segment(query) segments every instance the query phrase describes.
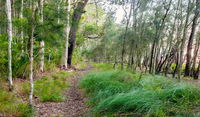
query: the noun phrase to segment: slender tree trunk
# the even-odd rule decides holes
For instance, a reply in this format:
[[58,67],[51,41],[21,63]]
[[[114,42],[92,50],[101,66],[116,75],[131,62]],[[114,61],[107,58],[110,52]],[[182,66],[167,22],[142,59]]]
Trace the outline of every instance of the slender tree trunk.
[[175,78],[178,67],[179,61],[179,56],[180,58],[178,51],[176,54],[175,60],[176,58],[176,64],[175,68],[173,72],[173,78]]
[[187,58],[186,61],[187,59],[186,63],[185,76],[190,76],[191,74],[191,56],[193,55],[191,55],[193,43],[195,33],[198,19],[200,10],[199,11],[200,7],[199,9],[200,3],[200,1],[198,0],[196,0],[196,7],[195,14],[193,20],[192,28],[191,33],[189,39],[189,41],[187,47],[187,55],[186,53]]
[[[156,62],[157,58],[156,59],[157,55],[156,57],[157,53],[158,52],[160,52],[156,49],[157,47],[159,42],[160,36],[162,33],[165,26],[165,21],[169,12],[172,2],[172,0],[170,0],[168,5],[164,6],[165,10],[165,13],[162,19],[160,20],[161,24],[160,26],[156,26],[156,29],[155,38],[153,42],[151,53],[150,68],[149,73],[150,73],[154,74],[155,72],[156,63],[157,61]],[[156,18],[157,16],[158,10],[157,12],[156,10]]]
[[117,53],[115,56],[114,66],[113,67],[116,71],[117,67],[117,63],[118,65],[117,58]]
[[[39,49],[40,57],[40,69],[39,67],[40,72],[44,72],[44,55],[45,51],[44,47],[45,45],[44,40],[42,40],[39,42],[40,50]],[[43,26],[44,19],[43,16],[43,12],[44,0],[40,0],[40,22]]]
[[44,72],[44,50],[45,52],[44,48],[45,44],[43,40],[39,42],[40,50],[39,49],[40,53],[39,51],[40,55],[40,72]]
[[68,61],[67,61],[70,66],[72,63],[72,58],[75,45],[76,41],[76,36],[78,29],[78,25],[80,21],[82,15],[85,11],[84,10],[85,7],[88,2],[88,0],[80,0],[82,1],[78,2],[77,6],[74,11],[72,18],[72,24],[70,30],[69,37],[69,41],[68,56]]
[[197,71],[196,70],[196,64],[199,51],[200,40],[197,40],[196,38],[196,43],[195,48],[193,53],[194,53],[192,65],[192,71],[191,69],[192,75],[195,79],[195,75]]
[[99,19],[98,10],[98,5],[97,0],[94,0],[96,11],[96,26],[98,26],[98,17]]
[[133,2],[131,2],[131,6],[129,14],[127,17],[127,20],[126,27],[123,39],[122,45],[122,49],[121,62],[121,69],[123,70],[124,65],[124,61],[125,49],[126,38],[129,24],[131,18],[133,6]]
[[[60,0],[58,4],[57,11],[58,9],[58,18],[57,22],[59,25],[60,21],[60,15],[59,17],[60,13],[60,9],[62,1],[63,0]],[[69,4],[69,1],[68,2]]]
[[152,45],[151,51],[150,64],[149,73],[154,73],[154,60],[155,48],[156,44],[155,39]]
[[29,76],[30,80],[30,89],[29,100],[29,104],[32,108],[33,106],[33,96],[34,88],[33,73],[33,55],[34,41],[34,20],[35,22],[34,18],[35,8],[33,0],[32,3],[32,13],[31,11],[32,16],[31,27],[30,42],[30,56],[29,54],[30,58],[29,57],[30,61],[30,72]]
[[183,60],[184,56],[183,56],[185,44],[186,39],[187,35],[188,24],[190,13],[190,7],[191,1],[189,0],[187,8],[187,13],[186,17],[185,24],[183,32],[183,35],[181,43],[180,51],[179,64],[177,69],[178,73],[178,79],[182,78],[181,77],[181,69],[183,64]]
[[68,4],[67,11],[68,11],[67,15],[67,19],[66,32],[65,48],[65,54],[64,59],[65,57],[64,61],[64,65],[66,70],[68,67],[68,51],[69,43],[68,45],[69,41],[69,35],[70,31],[69,33],[70,29],[70,18],[71,4],[71,0],[68,0]]
[[199,62],[196,74],[195,75],[194,79],[200,79],[200,59]]
[[[21,27],[20,34],[21,41],[22,47],[21,45],[22,52],[22,56],[24,53],[24,33],[22,25]],[[21,4],[20,13],[20,18],[23,19],[23,5],[24,7],[23,3],[24,5],[24,0],[21,0]]]
[[9,72],[8,74],[9,86],[9,90],[11,91],[13,90],[13,86],[12,73],[12,37],[13,39],[12,34],[12,19],[11,6],[11,2],[10,0],[6,0],[6,6],[7,10],[6,8],[7,14],[8,26],[7,30],[8,34],[8,68]]

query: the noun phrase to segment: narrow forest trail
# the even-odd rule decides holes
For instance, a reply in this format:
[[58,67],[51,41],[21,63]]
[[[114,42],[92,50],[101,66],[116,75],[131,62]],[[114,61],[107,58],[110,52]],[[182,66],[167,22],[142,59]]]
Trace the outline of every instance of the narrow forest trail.
[[85,115],[88,110],[88,108],[85,104],[86,99],[83,95],[83,92],[79,89],[78,84],[79,80],[86,75],[90,71],[92,67],[89,64],[88,68],[87,68],[82,71],[78,71],[79,73],[66,79],[69,84],[70,84],[70,88],[65,92],[65,96],[67,97],[65,101],[63,102],[41,102],[37,104],[36,103],[36,107],[37,111],[35,117],[81,117]]

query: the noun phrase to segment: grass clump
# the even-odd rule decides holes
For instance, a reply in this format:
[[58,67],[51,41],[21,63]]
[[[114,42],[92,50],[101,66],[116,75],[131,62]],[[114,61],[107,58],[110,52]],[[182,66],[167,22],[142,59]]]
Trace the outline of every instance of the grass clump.
[[28,117],[32,116],[34,112],[32,108],[30,108],[30,107],[27,103],[22,101],[18,96],[17,98],[13,92],[8,92],[3,89],[0,89],[0,116],[12,116],[10,115],[14,116],[23,117]]
[[49,76],[45,76],[35,82],[35,95],[39,96],[40,100],[44,102],[49,102],[47,101],[54,102],[60,102],[64,101],[66,97],[64,96],[63,91],[65,91],[69,86],[66,80],[66,78],[74,74],[75,73],[63,72],[59,72],[57,73],[56,73],[48,77]]
[[[40,101],[45,102],[61,102],[65,100],[66,98],[66,96],[64,96],[64,90],[65,92],[68,87],[69,89],[69,85],[65,78],[67,78],[76,73],[77,72],[66,72],[62,71],[53,74],[49,76],[44,76],[38,80],[37,79],[34,83],[35,86],[34,91],[34,95],[40,99]],[[28,82],[22,84],[24,95],[25,93],[28,97],[29,93],[30,87]]]
[[[128,79],[132,76],[130,74],[116,71],[111,71],[113,72],[106,72],[98,74],[91,74],[87,76],[87,77],[80,81],[80,86],[83,87],[88,94],[89,95],[91,95],[91,104],[94,103],[96,103],[106,98],[115,94],[125,92],[129,90],[130,88],[130,84],[124,82],[129,82],[127,81],[132,79]],[[124,79],[124,76],[126,76],[126,79]],[[124,75],[119,75],[122,74]]]
[[131,116],[153,116],[157,117],[174,116],[191,116],[198,112],[197,110],[200,105],[200,91],[199,87],[193,85],[188,83],[182,82],[178,82],[162,76],[158,76],[144,75],[140,78],[141,77],[134,77],[139,75],[137,75],[122,71],[106,71],[108,72],[93,73],[87,76],[80,81],[80,86],[84,89],[86,93],[89,97],[89,103],[92,107],[92,113],[99,115],[108,115],[117,116],[125,114],[129,114]]
[[105,71],[112,70],[113,69],[113,65],[112,64],[104,63],[93,63],[92,65],[99,71]]

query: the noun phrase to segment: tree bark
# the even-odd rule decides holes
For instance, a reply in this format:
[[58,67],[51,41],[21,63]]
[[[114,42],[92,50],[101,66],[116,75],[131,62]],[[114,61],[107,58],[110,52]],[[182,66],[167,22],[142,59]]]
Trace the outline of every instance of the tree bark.
[[65,48],[65,52],[64,59],[65,57],[64,62],[65,69],[69,68],[68,67],[68,51],[69,43],[68,45],[69,41],[68,43],[69,39],[69,35],[70,31],[69,33],[70,29],[70,18],[71,4],[71,0],[68,0],[68,4],[67,11],[68,11],[67,15],[67,19],[66,32]]
[[[21,44],[23,45],[21,47],[22,51],[22,56],[24,53],[24,33],[22,25],[21,27],[20,36],[21,40]],[[24,7],[23,3],[24,5],[24,0],[21,0],[21,4],[20,13],[20,18],[23,19],[23,5]]]
[[8,36],[8,68],[9,72],[8,74],[9,86],[9,90],[11,91],[13,90],[13,86],[12,73],[12,37],[13,39],[12,34],[12,15],[11,6],[11,2],[10,0],[6,0],[6,6],[7,10],[6,8],[7,14],[8,26],[7,30]]
[[34,41],[34,27],[35,29],[34,24],[34,20],[35,22],[34,18],[35,8],[33,0],[32,2],[32,9],[31,16],[32,14],[31,25],[31,33],[29,39],[30,37],[30,56],[29,54],[30,58],[29,56],[30,62],[30,72],[29,76],[30,82],[30,89],[29,100],[29,104],[32,108],[33,106],[33,96],[34,88],[33,73],[33,55]]
[[72,63],[72,58],[75,45],[76,41],[76,35],[78,30],[78,26],[82,15],[85,11],[84,10],[85,7],[88,2],[88,0],[82,0],[78,2],[77,6],[74,11],[73,14],[72,18],[72,22],[70,31],[69,36],[69,41],[68,56],[68,61],[67,61],[70,66]]
[[199,15],[199,11],[200,13],[199,8],[200,10],[199,5],[200,4],[199,0],[196,0],[196,7],[195,14],[193,20],[191,32],[188,43],[187,48],[187,55],[186,53],[187,58],[186,61],[187,59],[186,63],[185,76],[190,76],[191,74],[191,55],[192,49],[194,38],[195,33],[198,19]]
[[45,52],[44,48],[45,44],[43,40],[39,42],[40,50],[39,49],[40,57],[40,72],[44,72],[44,50]]
[[195,79],[195,75],[197,71],[196,70],[196,64],[199,51],[200,41],[200,40],[196,39],[196,43],[195,48],[193,54],[194,52],[193,56],[194,54],[193,58],[192,67],[191,73],[192,71],[192,75]]
[[[42,40],[39,42],[40,50],[39,49],[40,57],[40,68],[39,69],[41,73],[44,72],[44,55],[45,51],[44,47],[45,45],[44,40]],[[43,16],[43,12],[44,0],[40,0],[40,23],[43,24],[44,20]]]
[[[58,3],[58,8],[57,6],[58,14],[58,18],[57,23],[59,24],[60,23],[60,19],[59,14],[60,16],[60,9],[62,1],[63,0],[60,0]],[[68,1],[68,3],[70,3],[69,0]]]
[[183,36],[181,41],[180,54],[178,68],[177,67],[178,75],[178,79],[182,78],[181,77],[181,70],[183,62],[183,60],[184,56],[183,56],[185,44],[187,34],[188,24],[190,13],[190,7],[191,1],[189,0],[187,8],[187,13],[186,17],[185,24],[183,32]]
[[[121,60],[121,69],[123,70],[124,65],[124,61],[125,49],[126,38],[129,24],[131,18],[133,6],[133,2],[131,2],[131,7],[130,8],[129,15],[126,17],[127,19],[126,27],[123,39],[122,46]],[[126,15],[127,15],[127,14],[126,13]]]
[[200,79],[200,59],[199,62],[196,74],[195,75],[194,79]]

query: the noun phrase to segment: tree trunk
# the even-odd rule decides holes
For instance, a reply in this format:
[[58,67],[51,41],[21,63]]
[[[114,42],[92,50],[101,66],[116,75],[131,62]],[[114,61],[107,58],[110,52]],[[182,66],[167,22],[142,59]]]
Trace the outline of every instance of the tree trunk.
[[35,26],[34,28],[34,23],[35,19],[34,21],[34,16],[35,10],[34,3],[32,0],[32,10],[31,15],[32,13],[32,17],[31,21],[32,19],[31,24],[31,33],[29,39],[30,37],[30,56],[29,54],[30,58],[29,57],[30,61],[30,72],[29,76],[30,80],[30,89],[29,100],[29,104],[32,108],[33,106],[33,94],[34,88],[33,73],[33,55],[34,41],[34,30]]
[[[122,46],[121,60],[121,69],[122,71],[124,66],[124,62],[125,48],[126,38],[129,24],[131,18],[133,6],[133,2],[131,2],[131,7],[130,8],[129,15],[125,18],[127,18],[126,27],[123,39]],[[126,13],[126,15],[127,15],[127,14]]]
[[[21,27],[20,34],[21,41],[22,47],[21,45],[22,52],[22,56],[24,53],[24,36],[23,27]],[[21,4],[20,13],[20,18],[23,19],[23,8],[24,0],[21,0]]]
[[43,40],[39,42],[40,50],[39,49],[40,57],[40,72],[44,72],[44,44],[45,44]]
[[[60,0],[58,4],[57,11],[58,9],[58,18],[57,22],[59,25],[60,21],[60,16],[59,18],[60,12],[60,8],[62,1],[63,0]],[[71,2],[68,0],[68,4],[69,3]]]
[[98,21],[99,17],[98,12],[98,4],[97,0],[94,0],[96,11],[96,26],[98,26]]
[[193,43],[195,33],[198,19],[199,15],[199,11],[200,13],[199,8],[199,4],[200,4],[199,0],[196,0],[196,7],[195,14],[193,20],[192,28],[191,33],[189,39],[189,41],[187,47],[187,55],[186,53],[187,58],[186,61],[187,59],[186,63],[185,76],[190,76],[191,72],[191,55]]
[[65,57],[64,62],[65,69],[69,68],[68,67],[68,51],[69,43],[68,45],[69,41],[68,43],[69,39],[69,35],[70,31],[69,33],[70,29],[70,18],[71,4],[71,0],[68,0],[68,4],[67,11],[68,11],[67,15],[67,19],[66,32],[65,48],[65,52],[64,59]]
[[11,6],[11,2],[10,0],[6,0],[6,6],[7,10],[6,8],[7,14],[8,26],[7,30],[8,34],[8,68],[9,72],[8,74],[9,86],[9,90],[11,91],[13,90],[13,86],[12,73],[12,19]]
[[199,62],[196,74],[195,75],[194,79],[200,79],[200,59]]
[[156,43],[154,39],[154,41],[151,49],[151,53],[150,62],[149,73],[154,73],[154,59],[155,49]]
[[69,41],[68,56],[68,61],[67,61],[70,66],[72,64],[72,60],[73,52],[75,46],[76,40],[76,34],[78,30],[78,26],[82,15],[85,11],[84,10],[85,7],[88,2],[88,0],[80,0],[82,1],[78,2],[77,6],[74,11],[72,18],[72,24],[70,30],[69,37]]
[[[45,45],[44,40],[42,40],[39,42],[40,50],[39,49],[40,57],[40,68],[39,69],[41,73],[44,72],[44,55],[45,51],[44,47]],[[43,18],[44,20],[43,16],[43,12],[44,0],[40,0],[40,22],[42,25],[44,21]]]
[[180,52],[179,62],[177,70],[178,72],[178,79],[182,78],[181,77],[181,70],[183,62],[183,60],[184,56],[183,56],[185,44],[186,39],[187,35],[188,24],[190,13],[190,7],[191,1],[189,0],[187,8],[187,13],[186,17],[185,24],[183,32],[183,35],[181,43]]
[[193,58],[192,67],[191,73],[192,71],[192,75],[195,79],[195,75],[197,71],[196,70],[196,64],[199,51],[200,41],[200,40],[196,39],[196,43],[195,48],[193,54],[194,52],[193,56],[194,54]]

